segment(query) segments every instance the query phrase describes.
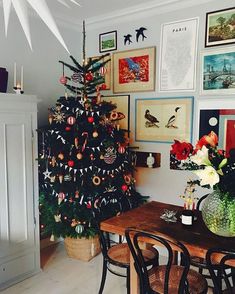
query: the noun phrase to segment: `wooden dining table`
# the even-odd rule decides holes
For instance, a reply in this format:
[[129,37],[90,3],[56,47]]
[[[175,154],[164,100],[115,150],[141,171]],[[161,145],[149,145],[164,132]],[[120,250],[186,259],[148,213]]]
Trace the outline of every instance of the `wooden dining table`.
[[[186,246],[191,256],[205,257],[207,250],[213,247],[221,247],[227,249],[235,249],[235,238],[217,236],[208,230],[203,221],[201,216],[201,212],[197,211],[196,210],[195,215],[197,218],[194,222],[193,226],[187,227],[183,226],[180,218],[183,208],[179,206],[155,201],[151,201],[139,207],[120,214],[121,215],[116,216],[101,222],[100,226],[101,230],[120,235],[125,235],[125,229],[129,227],[133,227],[140,230],[148,231],[154,234],[161,235],[168,238],[172,238],[181,242]],[[131,294],[137,294],[139,290],[137,273],[136,273],[132,257],[131,258],[130,270],[131,278]],[[166,210],[170,210],[177,211],[177,222],[167,222],[160,217],[164,212]]]

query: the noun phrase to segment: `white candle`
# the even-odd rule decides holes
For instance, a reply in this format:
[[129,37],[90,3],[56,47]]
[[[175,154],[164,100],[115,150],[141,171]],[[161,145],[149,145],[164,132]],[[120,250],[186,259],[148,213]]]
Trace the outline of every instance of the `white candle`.
[[16,87],[16,61],[14,64],[14,87]]
[[21,91],[23,91],[23,66],[21,66]]

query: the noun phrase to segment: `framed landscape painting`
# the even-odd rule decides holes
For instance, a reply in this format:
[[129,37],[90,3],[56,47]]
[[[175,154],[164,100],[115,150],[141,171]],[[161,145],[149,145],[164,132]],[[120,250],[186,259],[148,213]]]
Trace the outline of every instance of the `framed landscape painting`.
[[210,12],[209,11],[206,15],[206,26],[205,45],[206,47],[222,45],[228,44],[235,43],[235,7],[231,8]]
[[172,143],[174,139],[186,141],[191,143],[192,137],[193,113],[193,97],[174,97],[170,98],[158,98],[140,99],[136,99],[135,116],[135,126],[136,124],[135,135],[136,141],[146,141],[155,142]]
[[202,53],[202,57],[201,92],[203,94],[211,94],[215,95],[226,94],[235,94],[235,48],[231,47],[226,47],[219,50],[212,50]]
[[116,50],[117,48],[117,31],[110,31],[105,33],[99,34],[99,52],[101,53]]
[[117,52],[113,54],[113,89],[114,93],[131,92],[154,91],[155,87],[155,47],[150,47],[148,48],[129,50],[125,51]]

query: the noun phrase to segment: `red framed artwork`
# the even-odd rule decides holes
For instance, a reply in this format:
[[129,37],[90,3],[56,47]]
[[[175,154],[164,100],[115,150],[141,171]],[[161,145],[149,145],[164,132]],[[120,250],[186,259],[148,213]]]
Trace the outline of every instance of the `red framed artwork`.
[[114,93],[131,92],[154,91],[155,87],[155,47],[151,47],[147,48],[118,52],[113,54],[113,89]]

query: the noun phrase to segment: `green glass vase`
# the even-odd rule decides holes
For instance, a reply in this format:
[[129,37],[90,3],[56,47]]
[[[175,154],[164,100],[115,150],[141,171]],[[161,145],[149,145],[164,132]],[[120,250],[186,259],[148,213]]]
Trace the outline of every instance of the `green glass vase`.
[[229,237],[235,237],[235,198],[230,197],[228,194],[224,194],[219,190],[215,190],[207,196],[203,203],[202,208],[202,217],[205,224],[210,231],[220,236]]

